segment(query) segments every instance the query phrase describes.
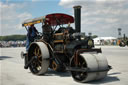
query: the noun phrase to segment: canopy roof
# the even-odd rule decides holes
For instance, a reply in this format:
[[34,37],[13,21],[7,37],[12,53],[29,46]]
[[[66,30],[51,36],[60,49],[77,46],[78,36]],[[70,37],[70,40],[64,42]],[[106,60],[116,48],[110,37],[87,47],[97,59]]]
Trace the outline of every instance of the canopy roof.
[[54,25],[59,25],[64,24],[73,23],[74,22],[74,18],[72,16],[65,14],[59,13],[55,13],[53,14],[49,14],[45,16],[42,16],[37,18],[25,20],[22,24],[22,26],[29,26],[33,24],[44,23],[48,23],[48,24],[53,26]]

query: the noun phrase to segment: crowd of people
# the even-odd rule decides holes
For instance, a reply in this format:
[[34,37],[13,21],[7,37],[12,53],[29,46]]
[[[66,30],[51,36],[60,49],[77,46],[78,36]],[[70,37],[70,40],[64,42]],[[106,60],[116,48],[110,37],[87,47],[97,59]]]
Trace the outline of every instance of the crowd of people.
[[26,40],[22,41],[0,41],[0,47],[25,47],[26,45]]

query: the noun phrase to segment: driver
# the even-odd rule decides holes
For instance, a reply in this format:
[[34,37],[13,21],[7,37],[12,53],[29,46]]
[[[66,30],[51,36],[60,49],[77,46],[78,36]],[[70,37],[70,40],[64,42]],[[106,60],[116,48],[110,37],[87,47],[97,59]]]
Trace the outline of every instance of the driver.
[[45,41],[49,42],[50,41],[50,37],[52,32],[52,28],[51,27],[48,23],[44,23],[44,25],[42,25],[43,33],[43,37]]
[[29,46],[34,40],[38,33],[37,29],[35,28],[34,24],[31,24],[29,28],[28,29],[27,37],[26,44],[26,51],[28,51]]

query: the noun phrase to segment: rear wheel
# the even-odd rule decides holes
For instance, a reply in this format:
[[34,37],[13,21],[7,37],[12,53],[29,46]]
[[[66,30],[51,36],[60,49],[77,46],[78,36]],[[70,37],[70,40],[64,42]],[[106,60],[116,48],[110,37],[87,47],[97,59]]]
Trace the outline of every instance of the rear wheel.
[[[30,56],[29,59],[30,61],[33,57],[34,59],[29,66],[30,71],[34,74],[39,75],[46,73],[48,69],[49,65],[49,60],[45,59],[44,56],[47,56],[45,55],[49,53],[45,50],[48,50],[44,48],[46,48],[45,43],[44,46],[45,47],[40,46],[41,43],[42,43],[43,44],[42,42],[37,44],[35,44],[31,45],[30,49],[29,53],[30,51],[29,56]],[[44,52],[46,53],[43,53]]]

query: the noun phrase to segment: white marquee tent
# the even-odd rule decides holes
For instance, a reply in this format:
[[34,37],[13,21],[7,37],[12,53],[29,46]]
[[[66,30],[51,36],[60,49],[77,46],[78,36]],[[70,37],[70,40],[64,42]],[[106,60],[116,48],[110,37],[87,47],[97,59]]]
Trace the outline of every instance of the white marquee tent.
[[102,44],[102,41],[108,41],[112,42],[113,40],[117,40],[117,38],[113,37],[99,37],[92,39],[94,40],[94,44],[98,44],[98,45]]

